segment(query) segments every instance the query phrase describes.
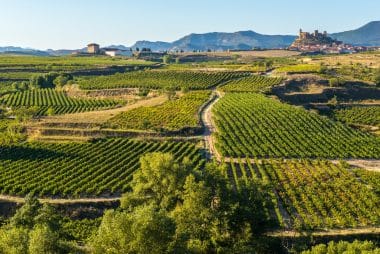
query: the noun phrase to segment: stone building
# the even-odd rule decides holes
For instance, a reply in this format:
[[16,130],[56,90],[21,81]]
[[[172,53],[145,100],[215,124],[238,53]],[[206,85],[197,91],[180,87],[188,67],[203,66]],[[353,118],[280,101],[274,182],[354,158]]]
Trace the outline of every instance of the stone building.
[[100,47],[99,45],[95,43],[90,43],[92,44],[88,44],[87,47],[87,52],[90,54],[99,54],[100,52]]

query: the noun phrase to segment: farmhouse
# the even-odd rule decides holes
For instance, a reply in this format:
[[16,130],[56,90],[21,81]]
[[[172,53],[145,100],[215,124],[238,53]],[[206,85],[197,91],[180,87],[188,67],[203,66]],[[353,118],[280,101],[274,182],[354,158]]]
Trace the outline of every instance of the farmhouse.
[[94,43],[91,43],[87,45],[87,52],[90,54],[99,54],[100,52],[100,46],[98,44]]
[[132,50],[123,50],[116,48],[103,48],[102,51],[104,51],[104,55],[105,54],[112,57],[119,56],[127,56],[129,57],[133,55],[133,54]]

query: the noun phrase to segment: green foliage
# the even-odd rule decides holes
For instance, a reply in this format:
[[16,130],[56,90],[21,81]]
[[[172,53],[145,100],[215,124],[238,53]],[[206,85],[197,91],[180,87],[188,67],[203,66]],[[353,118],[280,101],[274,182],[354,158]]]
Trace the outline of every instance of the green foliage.
[[141,158],[141,170],[135,173],[130,192],[124,195],[121,202],[121,212],[110,211],[106,213],[98,232],[90,243],[95,253],[115,253],[116,250],[120,250],[124,253],[155,253],[156,249],[160,253],[230,253],[253,252],[252,238],[265,221],[262,211],[263,198],[256,184],[247,185],[240,190],[236,191],[231,187],[220,173],[220,169],[210,164],[202,171],[192,168],[186,160],[181,163],[177,163],[170,154],[148,154]]
[[227,93],[213,108],[217,130],[216,137],[218,142],[217,148],[223,156],[239,157],[308,158],[380,158],[380,139],[369,134],[351,128],[300,108],[282,103],[276,100],[257,94],[251,94]]
[[332,78],[330,79],[329,80],[329,86],[332,87],[338,87],[344,85],[345,82],[346,81],[340,78]]
[[163,63],[165,64],[169,64],[173,61],[173,57],[171,55],[167,54],[168,55],[163,56]]
[[24,133],[24,129],[22,125],[17,121],[11,120],[9,121],[0,119],[0,145],[7,145],[7,146],[18,143],[25,140],[26,139],[26,135]]
[[[372,181],[368,181],[366,185],[362,180],[358,180],[354,175],[345,168],[339,165],[335,165],[327,161],[320,161],[304,160],[300,161],[292,160],[283,161],[277,160],[263,161],[261,163],[230,165],[227,175],[233,176],[233,180],[238,189],[242,186],[253,179],[260,181],[266,182],[272,186],[271,191],[275,190],[288,214],[291,216],[293,227],[304,229],[315,229],[353,227],[378,225],[380,216],[380,212],[377,208],[380,204],[380,199],[374,190],[376,188]],[[282,226],[285,222],[282,213],[276,210],[277,219]],[[273,205],[267,205],[267,209],[272,209],[278,206],[276,198],[271,198]],[[268,193],[269,197],[274,197],[274,193]],[[372,178],[376,179],[374,175]]]
[[203,72],[181,71],[139,71],[135,72],[121,73],[109,76],[100,76],[82,80],[78,83],[82,89],[99,89],[122,88],[126,88],[133,87],[140,88],[161,89],[169,87],[178,90],[184,87],[195,90],[205,89],[235,78],[246,76],[248,73],[234,72]]
[[168,217],[163,211],[158,211],[152,206],[141,206],[130,212],[118,212],[110,210],[106,212],[103,218],[97,234],[92,241],[92,249],[93,253],[150,253],[167,253],[169,249],[169,245],[174,237],[174,232],[175,228],[173,220]]
[[68,74],[64,74],[65,73],[58,75],[53,81],[53,85],[54,83],[55,87],[62,87],[68,83],[68,81],[73,79],[72,75]]
[[[156,203],[154,204],[164,209],[168,210],[177,203],[178,196],[186,177],[190,171],[191,165],[190,161],[186,159],[182,164],[177,164],[172,154],[151,153],[140,158],[141,167],[134,175],[130,186],[134,189],[133,197],[137,197],[141,200],[142,198],[146,202],[151,203],[150,200]],[[132,200],[131,196],[126,196],[122,202],[122,207],[127,208],[131,206],[128,202]]]
[[64,197],[79,196],[91,196],[105,194],[115,194],[128,190],[132,175],[139,167],[139,158],[147,152],[171,152],[179,162],[187,155],[195,167],[201,166],[203,162],[199,149],[194,144],[181,142],[153,142],[122,139],[109,139],[96,141],[89,143],[29,143],[18,145],[1,147],[0,160],[2,167],[0,173],[0,192],[4,194],[17,195],[25,195],[32,192],[40,196],[60,196]]
[[37,225],[29,234],[29,243],[28,252],[29,254],[54,253],[60,253],[59,249],[60,249],[59,241],[58,243],[59,238],[56,232],[52,231],[49,227],[42,225]]
[[350,124],[365,125],[376,126],[380,127],[380,107],[378,106],[355,106],[351,107],[347,107],[336,109],[333,112],[333,117],[337,120]]
[[87,242],[97,231],[100,225],[101,221],[101,217],[96,219],[80,219],[73,220],[69,218],[66,217],[61,220],[61,229],[62,235],[64,235],[66,239],[71,240],[73,240],[79,242]]
[[292,65],[280,67],[276,69],[276,72],[285,72],[290,74],[303,73],[317,73],[321,72],[321,67],[320,65],[304,64],[299,64],[297,65]]
[[190,92],[177,99],[166,102],[162,105],[153,107],[141,107],[125,112],[119,114],[109,120],[105,125],[113,128],[124,129],[138,129],[142,130],[147,129],[160,131],[161,130],[167,131],[180,130],[186,128],[195,128],[200,126],[198,113],[199,109],[208,99],[210,95],[210,92],[199,91],[195,92]]
[[273,86],[278,85],[282,82],[282,78],[271,78],[263,76],[258,76],[254,75],[252,76],[246,77],[241,79],[235,80],[229,82],[225,85],[221,87],[221,90],[225,92],[268,92]]
[[338,75],[346,77],[350,79],[356,79],[366,81],[375,82],[376,84],[377,69],[373,68],[360,64],[357,64],[353,65],[344,65],[337,68],[335,70]]
[[42,206],[36,198],[30,195],[25,198],[25,203],[10,220],[8,224],[4,226],[0,229],[0,253],[8,254],[9,253],[21,254],[58,253],[62,253],[62,249],[59,242],[59,219],[52,207],[45,205]]
[[[35,107],[36,112],[33,115],[45,115],[49,113],[48,110],[54,110],[54,114],[59,114],[72,113],[95,110],[111,108],[117,105],[118,102],[111,100],[82,99],[76,98],[72,98],[67,96],[65,92],[54,90],[56,89],[36,89],[24,91],[8,94],[0,98],[0,103],[8,107],[18,108],[23,107]],[[27,108],[23,109],[26,110],[30,110]]]
[[369,241],[360,241],[356,240],[352,243],[345,241],[334,242],[332,241],[327,244],[320,244],[313,247],[309,250],[301,252],[303,253],[301,254],[334,254],[357,253],[366,253],[370,254],[371,253],[375,254],[376,253],[380,253],[380,248],[376,247],[376,246],[373,242]]
[[22,227],[30,229],[32,229],[36,223],[35,218],[37,217],[39,210],[41,207],[41,205],[37,198],[29,194],[30,195],[27,195],[25,199],[25,203],[21,208],[17,210],[16,214],[12,217],[10,221],[10,225],[14,227]]

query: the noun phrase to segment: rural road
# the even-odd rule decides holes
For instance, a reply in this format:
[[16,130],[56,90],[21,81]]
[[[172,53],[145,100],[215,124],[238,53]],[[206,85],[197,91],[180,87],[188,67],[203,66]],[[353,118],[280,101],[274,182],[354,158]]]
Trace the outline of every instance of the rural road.
[[201,112],[201,120],[204,127],[203,139],[204,141],[205,150],[207,151],[206,156],[208,160],[210,160],[214,157],[216,157],[218,161],[220,161],[220,157],[215,147],[215,146],[212,134],[215,132],[215,126],[212,119],[212,109],[213,107],[218,101],[221,97],[221,94],[215,88],[212,93],[212,98],[203,109]]

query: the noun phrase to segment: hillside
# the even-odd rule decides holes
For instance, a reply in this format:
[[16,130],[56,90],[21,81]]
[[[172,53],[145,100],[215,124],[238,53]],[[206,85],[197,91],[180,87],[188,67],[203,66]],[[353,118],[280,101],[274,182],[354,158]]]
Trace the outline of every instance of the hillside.
[[204,51],[209,49],[212,50],[217,50],[240,49],[242,50],[251,49],[255,47],[268,48],[281,48],[289,46],[294,40],[296,36],[288,35],[265,35],[257,33],[253,31],[240,31],[238,32],[231,33],[211,32],[213,33],[197,34],[193,33],[171,43],[159,42],[139,41],[131,48],[140,47],[138,48],[148,47],[155,51],[176,50],[183,50],[187,51],[200,50]]
[[380,21],[373,21],[357,29],[344,32],[331,34],[331,37],[340,41],[351,44],[355,45],[370,46],[380,46]]

